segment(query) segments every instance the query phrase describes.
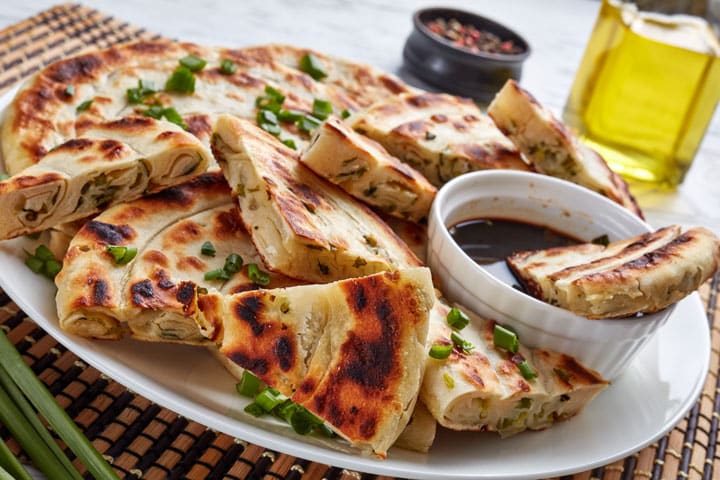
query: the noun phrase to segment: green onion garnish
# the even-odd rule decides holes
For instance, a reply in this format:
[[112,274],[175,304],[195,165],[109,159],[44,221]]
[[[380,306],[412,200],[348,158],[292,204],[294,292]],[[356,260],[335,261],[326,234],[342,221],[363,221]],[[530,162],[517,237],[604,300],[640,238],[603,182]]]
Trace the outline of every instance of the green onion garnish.
[[282,140],[282,143],[288,147],[294,150],[297,150],[297,147],[293,139],[284,139],[286,140]]
[[42,271],[44,264],[42,260],[34,256],[29,256],[25,261],[25,265],[32,271],[37,274],[38,274]]
[[259,125],[260,127],[268,133],[272,135],[277,137],[281,134],[281,130],[280,126],[276,124],[264,123]]
[[453,329],[461,330],[466,327],[469,323],[470,319],[465,313],[454,307],[449,311],[446,317],[447,322]]
[[537,374],[527,360],[524,360],[517,365],[522,375],[526,380],[530,380],[536,378]]
[[264,90],[268,98],[269,98],[280,104],[282,104],[286,98],[284,94],[283,94],[278,90],[271,86],[266,85]]
[[35,251],[35,257],[43,261],[51,260],[55,259],[54,255],[50,249],[44,245],[39,245]]
[[276,390],[270,387],[268,387],[257,395],[255,398],[255,402],[267,413],[271,413],[275,407],[276,407],[288,400],[288,397]]
[[145,98],[157,92],[157,90],[152,82],[146,82],[140,79],[138,81],[138,87],[134,88],[127,89],[126,93],[127,95],[127,99],[129,104],[137,104],[142,103]]
[[201,70],[206,66],[207,62],[204,60],[194,55],[189,55],[179,60],[179,64],[187,68],[192,72],[197,72]]
[[445,359],[449,357],[452,351],[452,345],[444,345],[436,344],[432,345],[429,351],[429,357],[436,359]]
[[301,435],[307,435],[313,430],[315,426],[322,424],[321,420],[302,406],[297,406],[297,409],[292,410],[289,420],[291,426],[295,432]]
[[341,113],[341,117],[342,119],[346,119],[352,115],[352,112],[348,109],[343,109]]
[[255,417],[259,417],[266,413],[265,412],[262,407],[258,404],[254,402],[246,406],[244,409],[245,412]]
[[207,241],[202,244],[201,249],[201,254],[208,256],[214,257],[216,254],[216,250],[214,246],[211,241]]
[[309,132],[315,129],[322,124],[322,120],[319,119],[311,115],[305,115],[297,122],[298,128],[302,131]]
[[328,75],[324,70],[322,64],[316,56],[310,53],[301,57],[299,64],[299,69],[304,72],[310,75],[313,79],[318,80],[324,78]]
[[258,111],[256,118],[258,124],[261,125],[265,123],[276,125],[278,124],[278,120],[276,114],[269,110],[263,109]]
[[233,274],[239,272],[243,264],[243,260],[241,256],[235,253],[231,253],[226,259],[223,269],[229,274]]
[[73,96],[75,92],[75,88],[74,85],[69,85],[65,87],[64,94],[68,96]]
[[143,115],[146,116],[156,119],[160,120],[161,119],[163,115],[165,110],[162,106],[154,105],[153,105],[143,112]]
[[263,286],[267,286],[270,282],[270,275],[266,272],[260,270],[257,264],[253,263],[248,264],[248,276],[250,280],[259,285]]
[[195,78],[192,71],[188,68],[184,66],[178,66],[165,83],[165,90],[169,92],[173,92],[189,94],[194,93],[195,89]]
[[517,353],[519,346],[519,340],[516,334],[510,330],[498,324],[495,324],[494,331],[493,342],[496,347],[505,349],[513,353]]
[[45,276],[51,279],[54,279],[56,275],[60,272],[62,268],[62,264],[58,261],[54,259],[46,261],[44,266],[43,273]]
[[305,114],[304,112],[296,110],[281,110],[277,112],[277,119],[284,122],[294,122],[301,119]]
[[[60,407],[44,385],[34,374],[5,335],[0,330],[0,366],[4,371],[0,375],[11,379],[14,384],[18,386],[22,393],[29,401],[37,412],[39,412],[52,429],[81,461],[85,466],[93,478],[112,479],[118,479],[117,475],[100,454],[78,428],[64,410]],[[50,479],[62,474],[57,469],[56,474],[45,472]],[[77,478],[81,478],[78,473]]]
[[92,105],[93,101],[92,99],[82,102],[76,109],[76,112],[81,112],[86,110]]
[[246,370],[244,370],[240,382],[236,384],[236,389],[241,395],[253,398],[257,394],[261,384],[261,382],[258,377]]
[[453,389],[455,384],[453,377],[448,373],[444,371],[443,375],[443,379],[445,384],[448,389]]
[[209,271],[204,274],[204,279],[208,281],[215,280],[229,280],[230,276],[228,274],[224,269],[220,268],[213,270]]
[[114,259],[117,265],[123,265],[128,263],[135,258],[137,252],[137,248],[135,247],[118,246],[108,245],[106,247],[106,251],[109,252]]
[[163,115],[168,121],[177,125],[186,130],[188,129],[187,125],[185,124],[181,115],[172,107],[168,107],[163,110]]
[[453,343],[465,353],[468,354],[475,348],[472,343],[462,338],[458,333],[453,331],[451,334],[451,339]]
[[237,70],[237,66],[232,60],[228,59],[223,59],[221,62],[220,66],[220,70],[222,74],[229,75],[234,74]]
[[27,252],[28,256],[25,261],[25,265],[32,271],[37,274],[42,274],[50,279],[54,279],[62,268],[62,263],[56,260],[53,253],[44,245],[39,245],[36,249],[34,255]]
[[333,109],[331,103],[328,101],[318,99],[314,99],[312,112],[313,116],[319,119],[324,120],[333,113]]

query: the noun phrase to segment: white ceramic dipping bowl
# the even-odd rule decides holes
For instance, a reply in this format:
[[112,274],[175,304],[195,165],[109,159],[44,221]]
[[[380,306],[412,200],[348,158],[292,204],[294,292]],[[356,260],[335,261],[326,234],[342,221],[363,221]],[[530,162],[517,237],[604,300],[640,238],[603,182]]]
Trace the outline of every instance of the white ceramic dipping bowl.
[[466,220],[485,218],[514,220],[544,226],[584,241],[606,234],[612,242],[651,231],[650,226],[624,208],[600,195],[566,181],[538,174],[509,171],[479,171],[460,176],[446,184],[439,192],[433,204],[429,220],[428,262],[444,294],[452,301],[460,303],[481,315],[510,325],[516,329],[522,344],[569,354],[610,380],[619,376],[645,344],[672,313],[673,306],[658,312],[635,318],[591,320],[533,298],[512,287],[517,282],[507,267],[493,268],[493,274],[476,263],[456,244],[447,229]]

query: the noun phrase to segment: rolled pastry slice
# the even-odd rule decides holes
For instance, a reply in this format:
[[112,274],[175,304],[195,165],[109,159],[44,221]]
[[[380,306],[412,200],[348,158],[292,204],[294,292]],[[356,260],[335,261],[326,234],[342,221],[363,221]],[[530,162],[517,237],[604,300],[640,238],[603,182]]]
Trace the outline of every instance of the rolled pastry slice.
[[378,142],[391,154],[416,169],[438,188],[454,177],[470,171],[490,169],[510,169],[528,171],[532,170],[523,160],[516,147],[472,101],[444,94],[424,93],[406,93],[384,99],[351,116],[347,121],[356,131]]
[[265,263],[270,268],[292,277],[312,282],[326,282],[418,265],[419,261],[406,245],[391,231],[389,227],[366,207],[341,190],[317,176],[300,162],[298,154],[280,143],[273,137],[247,121],[228,115],[221,115],[216,125],[212,145],[215,156],[233,190],[233,194],[240,208],[240,215]]
[[[215,172],[202,175],[193,180],[132,202],[112,207],[84,225],[71,242],[61,273],[55,278],[58,291],[56,301],[61,328],[81,336],[117,339],[127,333],[140,340],[188,343],[208,343],[200,333],[192,317],[198,313],[195,307],[196,292],[201,288],[234,292],[261,287],[249,276],[248,265],[255,263],[263,271],[259,257],[242,225],[228,187],[221,173]],[[243,259],[242,268],[227,279],[204,280],[207,272],[223,268],[227,257],[233,252]],[[135,259],[125,264],[118,264],[107,249],[107,245],[137,248]],[[299,282],[271,272],[267,286],[283,286]],[[202,254],[202,244],[211,241],[215,255]]]
[[421,174],[391,155],[379,144],[357,133],[337,118],[331,116],[317,129],[309,147],[302,154],[301,161],[318,175],[335,184],[354,197],[390,215],[416,222],[425,222],[437,190]]
[[[171,185],[181,183],[205,171],[212,157],[210,152],[194,137],[175,125],[144,117],[132,117],[107,123],[87,131],[85,137],[71,140],[57,147],[47,154],[41,162],[0,183],[0,208],[5,218],[0,224],[0,240],[37,232],[88,216],[112,205],[136,199],[146,193],[158,191]],[[106,137],[115,131],[124,141]]]
[[[459,334],[474,347],[469,353],[455,346],[449,357],[441,360],[428,358],[420,398],[426,404],[438,423],[453,430],[495,431],[504,437],[529,429],[535,430],[546,428],[557,420],[563,420],[575,415],[606,386],[607,382],[595,372],[585,368],[569,356],[519,346],[518,357],[494,346],[493,337],[495,322],[481,318],[463,307],[459,306],[472,320]],[[451,330],[445,318],[451,307],[438,300],[431,311],[429,345],[451,344]],[[527,360],[538,376],[533,379],[524,379],[515,363],[521,359]]]
[[609,198],[641,217],[642,213],[639,206],[630,192],[627,183],[616,173],[611,170],[599,154],[579,141],[573,133],[548,110],[544,107],[528,92],[511,79],[502,88],[488,107],[488,113],[503,133],[509,137],[538,172],[567,180],[585,187]]
[[[658,311],[680,300],[694,291],[717,271],[720,260],[720,241],[712,232],[700,227],[687,230],[683,234],[678,226],[672,226],[610,244],[590,259],[574,258],[574,263],[566,263],[537,272],[532,268],[549,256],[547,251],[519,252],[508,258],[508,264],[523,284],[535,286],[527,291],[540,299],[590,318],[614,318]],[[563,257],[563,247],[559,247],[549,254],[554,257]]]
[[219,345],[220,352],[325,421],[340,435],[357,447],[383,457],[406,426],[415,405],[423,371],[429,309],[435,299],[429,269],[416,267],[324,284],[246,292],[229,296],[212,293],[200,296],[199,305],[203,313],[200,324],[203,332]]

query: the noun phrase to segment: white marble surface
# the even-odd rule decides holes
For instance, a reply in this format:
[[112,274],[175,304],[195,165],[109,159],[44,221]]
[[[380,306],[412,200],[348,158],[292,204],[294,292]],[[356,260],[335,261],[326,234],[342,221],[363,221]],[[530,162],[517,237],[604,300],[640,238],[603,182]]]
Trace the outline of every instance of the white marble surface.
[[[418,8],[444,3],[474,11],[495,19],[520,32],[530,43],[533,51],[524,68],[522,83],[542,102],[557,112],[561,111],[595,19],[600,2],[588,0],[456,0],[452,2],[400,0],[306,0],[299,2],[291,0],[235,1],[211,0],[86,0],[84,4],[168,37],[209,44],[236,46],[274,42],[287,42],[370,63],[396,73],[401,70],[403,44],[412,27],[411,13]],[[658,226],[674,222],[707,225],[720,234],[720,163],[720,117],[717,113],[694,164],[681,188],[673,193],[634,188],[650,222]],[[54,0],[0,0],[0,28],[17,22],[53,5]]]

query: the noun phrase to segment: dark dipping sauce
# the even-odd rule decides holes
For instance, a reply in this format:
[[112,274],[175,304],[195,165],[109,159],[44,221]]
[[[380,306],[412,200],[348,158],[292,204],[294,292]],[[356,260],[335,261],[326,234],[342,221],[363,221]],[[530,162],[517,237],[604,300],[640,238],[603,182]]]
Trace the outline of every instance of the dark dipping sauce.
[[506,257],[514,253],[522,251],[545,249],[554,247],[575,245],[583,242],[565,234],[544,226],[512,220],[491,218],[487,219],[475,219],[462,222],[448,228],[450,234],[464,252],[480,265],[487,266],[499,262],[505,262]]

